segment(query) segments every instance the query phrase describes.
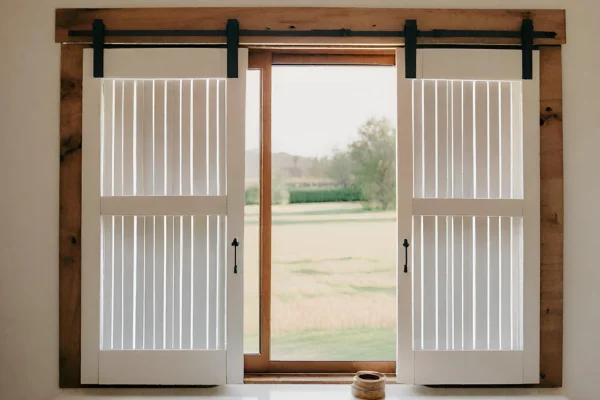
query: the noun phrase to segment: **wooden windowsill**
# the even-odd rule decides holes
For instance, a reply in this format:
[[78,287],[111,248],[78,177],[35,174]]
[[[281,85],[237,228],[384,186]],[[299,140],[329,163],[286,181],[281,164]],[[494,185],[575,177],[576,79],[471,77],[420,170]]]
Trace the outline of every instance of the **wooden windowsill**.
[[[244,378],[244,383],[247,384],[351,384],[355,374],[246,374]],[[396,374],[386,374],[387,378],[387,383],[395,383]]]

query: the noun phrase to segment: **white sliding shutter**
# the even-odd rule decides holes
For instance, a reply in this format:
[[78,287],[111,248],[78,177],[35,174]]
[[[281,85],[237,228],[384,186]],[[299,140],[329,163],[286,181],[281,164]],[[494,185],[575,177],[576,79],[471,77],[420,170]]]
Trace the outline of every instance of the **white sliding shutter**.
[[[408,80],[404,78],[403,50],[398,55],[399,108],[398,161],[398,180],[399,244],[407,237],[411,242],[408,257],[408,273],[398,273],[399,329],[397,371],[399,381],[420,384],[512,384],[537,383],[539,379],[539,180],[539,89],[537,52],[534,58],[534,80],[521,81],[521,52],[517,50],[476,50],[422,49],[418,57],[418,80]],[[399,259],[404,261],[404,248],[400,247]]]
[[[242,311],[243,275],[244,139],[245,75],[247,67],[247,50],[239,50],[239,79],[226,79],[226,49],[107,49],[105,53],[105,79],[92,78],[92,50],[84,50],[83,113],[82,275],[82,384],[141,384],[184,385],[243,383]],[[234,248],[230,245],[235,237],[242,244],[237,248],[238,273],[234,275]]]

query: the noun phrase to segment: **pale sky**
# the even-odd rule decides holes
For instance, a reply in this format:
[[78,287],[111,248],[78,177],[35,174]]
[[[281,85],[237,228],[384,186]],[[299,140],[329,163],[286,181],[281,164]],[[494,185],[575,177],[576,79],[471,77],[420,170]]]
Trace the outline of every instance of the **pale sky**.
[[[395,123],[396,113],[396,71],[394,67],[326,66],[273,66],[272,128],[272,151],[304,156],[323,156],[331,154],[331,150],[336,147],[342,148],[355,138],[358,128],[371,116],[386,117]],[[247,93],[247,126],[246,149],[257,149],[259,144],[259,90],[258,71],[249,71]]]

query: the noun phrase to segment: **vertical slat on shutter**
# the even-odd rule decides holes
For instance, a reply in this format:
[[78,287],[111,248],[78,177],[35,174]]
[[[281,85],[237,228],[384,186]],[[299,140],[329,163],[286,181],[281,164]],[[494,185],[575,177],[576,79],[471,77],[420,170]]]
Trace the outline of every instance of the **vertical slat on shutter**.
[[[218,252],[217,275],[217,349],[225,349],[225,319],[226,315],[225,310],[225,261],[227,246],[225,233],[226,223],[226,218],[223,216],[218,216]],[[226,194],[226,90],[226,80],[220,80],[218,84],[218,139],[217,143],[218,169],[218,194],[222,195]]]
[[102,218],[103,240],[103,282],[102,319],[102,334],[103,342],[101,346],[101,350],[111,350],[113,347],[113,308],[114,300],[113,296],[114,274],[113,231],[113,216],[105,216]]
[[156,276],[157,272],[156,267],[158,263],[155,257],[155,216],[144,216],[145,235],[144,233],[144,326],[143,349],[155,349],[156,345],[155,340],[157,307],[155,294],[157,289],[156,284]]
[[182,217],[176,215],[173,219],[174,226],[173,245],[173,309],[173,349],[181,349],[182,305],[182,293],[181,289],[182,279],[182,225],[181,223]]
[[[453,280],[453,264],[452,241],[453,233],[452,216],[445,216],[446,225],[445,244],[446,260],[445,299],[445,333],[446,339],[444,348],[451,351],[453,339],[452,336],[453,328],[452,330],[453,310],[453,294],[452,290]],[[452,191],[448,188],[449,193]],[[450,178],[448,182],[450,183]]]
[[475,327],[474,323],[475,315],[475,264],[474,252],[476,248],[474,238],[474,217],[462,217],[463,227],[463,266],[464,264],[463,274],[463,350],[475,350],[475,338],[474,333]]
[[508,350],[512,349],[511,338],[511,328],[512,324],[511,317],[511,278],[511,252],[510,248],[511,234],[511,217],[501,217],[500,220],[500,284],[500,347],[504,350]]
[[134,222],[135,234],[134,236],[136,241],[135,248],[136,251],[135,256],[134,283],[134,310],[133,349],[144,349],[144,312],[146,291],[145,282],[145,249],[144,245],[145,237],[145,220],[143,216],[136,216]]
[[193,349],[207,349],[207,322],[208,316],[207,312],[208,298],[208,294],[206,290],[208,288],[207,271],[207,216],[193,216],[193,291],[192,289],[194,317],[193,318]]
[[423,241],[422,246],[424,250],[423,259],[423,307],[424,311],[423,320],[423,325],[424,337],[423,348],[427,350],[436,350],[436,266],[436,234],[435,217],[429,216],[423,216]]
[[114,275],[113,282],[114,286],[113,307],[113,349],[123,349],[123,264],[123,242],[124,238],[123,231],[123,216],[116,216],[114,219],[114,229],[113,234],[114,242]]
[[499,350],[500,348],[500,267],[499,260],[500,262],[499,242],[500,238],[499,234],[500,230],[499,221],[499,217],[488,217],[489,224],[488,231],[489,232],[488,245],[489,252],[488,259],[489,270],[488,283],[489,313],[488,318],[489,348],[492,350]]
[[512,325],[512,349],[520,349],[522,345],[522,326],[521,322],[522,290],[521,282],[522,278],[521,264],[523,259],[523,253],[522,245],[523,235],[522,218],[511,218],[512,225],[511,234],[511,285],[512,297],[511,314],[513,318]]
[[423,129],[424,121],[424,102],[423,93],[424,81],[415,81],[412,82],[413,90],[413,102],[414,106],[413,115],[413,137],[414,159],[414,198],[424,198],[424,133]]
[[217,333],[217,338],[216,349],[225,349],[225,320],[226,316],[225,309],[225,259],[227,248],[226,235],[226,217],[222,216],[217,216],[218,230],[218,239],[217,282]]
[[227,82],[224,80],[219,80],[218,85],[217,116],[218,114],[217,127],[217,161],[218,167],[217,171],[218,177],[218,194],[223,196],[226,192],[225,188],[226,180],[226,116],[226,86]]
[[436,161],[437,157],[436,150],[436,130],[437,126],[436,119],[436,104],[435,100],[436,92],[436,81],[430,80],[423,80],[424,88],[423,97],[425,102],[424,107],[424,144],[423,148],[424,166],[423,174],[424,178],[424,198],[434,198],[436,194],[436,177],[437,173],[436,168],[437,164]]
[[424,250],[422,239],[423,235],[422,226],[422,216],[413,216],[413,232],[412,243],[413,277],[413,324],[414,350],[423,350],[423,321],[422,317],[423,311],[423,304],[422,300],[423,294],[423,262],[422,255]]
[[193,147],[191,143],[191,80],[183,80],[181,86],[181,159],[181,195],[191,195],[191,155],[193,151]]
[[499,119],[500,127],[500,134],[501,138],[500,143],[500,171],[501,177],[500,182],[501,190],[500,197],[505,199],[512,198],[511,191],[511,156],[512,152],[511,143],[511,134],[512,130],[511,121],[511,82],[502,82],[500,88],[500,107],[499,105],[500,115]]
[[114,81],[114,122],[113,141],[114,145],[113,178],[113,192],[115,196],[119,196],[123,195],[123,160],[124,156],[123,137],[123,81],[118,81]]
[[489,198],[488,187],[488,143],[489,139],[488,124],[488,95],[487,82],[483,81],[478,81],[474,83],[475,89],[474,98],[475,126],[474,136],[475,158],[475,198]]
[[193,177],[193,195],[207,195],[207,137],[207,80],[195,80],[193,83],[193,108],[194,112],[193,119],[193,167],[192,171]]
[[206,291],[208,295],[208,323],[208,349],[216,349],[217,341],[217,314],[217,264],[218,218],[217,216],[208,216],[208,253],[207,270],[208,274],[207,279],[207,286]]
[[182,94],[182,80],[177,80],[173,82],[173,142],[174,140],[173,151],[174,156],[173,165],[173,170],[174,174],[173,181],[173,195],[182,195],[182,155],[183,151],[182,144],[182,122],[181,118]]
[[135,299],[134,290],[134,272],[135,264],[136,244],[134,228],[134,216],[125,216],[123,219],[123,259],[123,313],[122,317],[123,323],[123,349],[133,349],[134,311],[134,303]]
[[475,342],[476,350],[483,350],[488,348],[488,308],[489,306],[488,287],[488,224],[487,217],[475,217],[475,243],[476,247],[475,254],[475,275],[474,279],[475,285]]
[[450,197],[448,189],[448,163],[449,157],[448,150],[449,150],[448,141],[448,81],[436,81],[436,97],[437,101],[436,114],[437,125],[436,132],[436,194],[436,198],[446,198]]
[[462,81],[451,81],[451,108],[452,138],[452,184],[452,198],[459,198],[463,197],[463,139],[463,125],[462,115],[463,111],[462,104]]
[[166,81],[158,80],[154,84],[154,158],[154,195],[166,195],[166,143],[167,139],[166,128],[166,121],[165,117],[166,113]]
[[144,90],[143,81],[134,81],[134,143],[133,168],[134,186],[133,195],[144,195],[144,160],[143,162],[145,132],[144,127]]
[[155,337],[155,349],[165,349],[166,343],[166,287],[167,277],[166,260],[167,232],[166,234],[167,225],[166,223],[167,217],[163,216],[156,216],[154,220],[155,221],[154,240],[154,256],[155,262],[154,266],[155,288],[155,329],[154,333]]
[[173,349],[174,337],[174,299],[175,295],[174,290],[174,274],[175,270],[174,265],[174,217],[170,216],[166,216],[166,234],[165,238],[166,244],[166,279],[164,284],[165,286],[166,309],[165,328],[165,349]]
[[114,165],[113,161],[114,153],[114,115],[115,111],[114,86],[114,81],[110,80],[104,80],[103,85],[104,135],[102,143],[103,164],[102,171],[102,181],[103,183],[101,196],[109,196],[113,195],[113,183]]
[[521,104],[522,92],[521,93],[522,86],[521,82],[511,82],[511,98],[512,134],[512,154],[513,176],[513,198],[523,198],[523,149],[522,126],[522,108],[514,105]]
[[168,137],[167,148],[167,194],[172,196],[179,195],[181,186],[180,143],[180,82],[171,80],[167,82],[167,118],[168,126],[167,133]]
[[463,348],[463,289],[464,283],[463,266],[467,266],[463,262],[464,241],[463,234],[463,217],[452,217],[452,244],[451,246],[453,253],[452,284],[452,308],[453,312],[452,325],[452,338],[453,336],[452,347],[453,350],[459,350]]
[[446,216],[435,216],[436,242],[436,283],[436,349],[443,350],[447,349],[447,298],[447,262],[448,260],[446,252],[447,247],[446,242],[447,235]]
[[475,117],[474,112],[474,82],[470,81],[462,81],[462,109],[463,155],[462,159],[463,177],[463,198],[473,198],[475,191],[475,172],[474,145],[474,121]]
[[500,199],[500,188],[501,184],[500,177],[500,131],[499,133],[500,123],[499,86],[500,82],[488,82],[489,90],[488,102],[489,104],[488,110],[489,120],[489,142],[488,146],[489,156],[489,198]]
[[155,183],[155,149],[154,120],[155,105],[154,104],[154,81],[143,81],[143,141],[142,151],[143,151],[142,161],[143,179],[143,187],[144,189],[142,194],[147,195],[155,195],[154,187]]
[[208,81],[208,105],[208,151],[207,155],[208,165],[208,195],[218,195],[218,174],[217,170],[218,166],[218,149],[217,145],[218,135],[218,109],[217,105],[218,97],[218,81],[213,79]]
[[134,157],[135,151],[134,144],[135,130],[134,106],[135,102],[134,98],[135,82],[131,80],[124,80],[123,83],[123,195],[130,196],[134,194]]
[[[192,243],[191,216],[183,216],[181,222],[182,238],[181,249],[182,247],[181,280],[181,294],[182,302],[180,310],[181,310],[181,349],[191,349],[191,323],[192,319],[191,310],[191,304],[192,300],[191,295],[192,291],[191,287],[192,283],[192,261],[191,257],[192,247]],[[189,180],[188,182],[188,190],[189,188]]]

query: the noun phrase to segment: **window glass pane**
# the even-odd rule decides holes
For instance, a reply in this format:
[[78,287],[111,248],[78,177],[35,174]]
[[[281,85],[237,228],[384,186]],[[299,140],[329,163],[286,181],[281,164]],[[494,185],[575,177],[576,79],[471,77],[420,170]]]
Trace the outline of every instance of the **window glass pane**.
[[259,308],[260,303],[259,290],[259,260],[260,249],[259,232],[260,166],[261,99],[261,70],[248,70],[247,75],[246,116],[246,154],[245,179],[246,195],[245,218],[244,275],[244,353],[259,353],[259,329],[260,325]]
[[395,202],[396,70],[390,67],[338,67],[298,66],[300,67],[273,67],[272,200],[272,281],[271,360],[332,361],[394,360],[396,352],[396,223]]

